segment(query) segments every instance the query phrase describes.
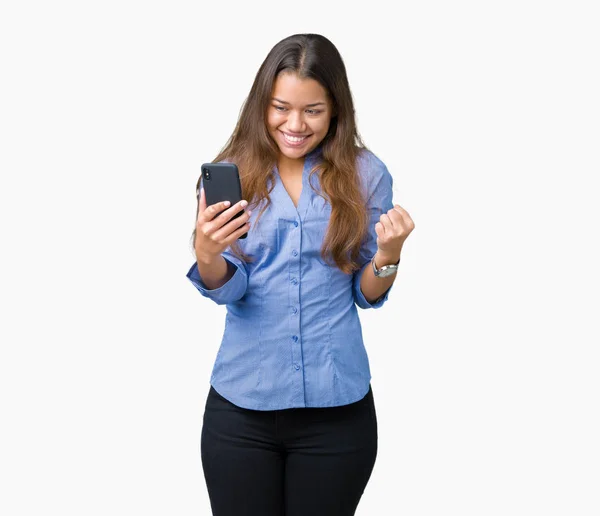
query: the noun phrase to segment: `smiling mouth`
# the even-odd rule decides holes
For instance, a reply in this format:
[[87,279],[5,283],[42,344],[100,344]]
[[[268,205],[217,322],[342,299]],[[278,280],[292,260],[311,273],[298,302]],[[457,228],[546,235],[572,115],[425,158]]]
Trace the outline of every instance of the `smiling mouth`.
[[283,135],[285,140],[291,143],[296,143],[294,144],[300,143],[307,139],[310,135],[302,136],[301,137],[288,135],[288,134],[282,131],[280,131]]

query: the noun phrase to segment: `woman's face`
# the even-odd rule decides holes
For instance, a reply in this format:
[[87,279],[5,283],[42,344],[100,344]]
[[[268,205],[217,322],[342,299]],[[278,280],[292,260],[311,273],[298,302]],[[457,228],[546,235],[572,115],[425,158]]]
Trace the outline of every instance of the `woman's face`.
[[301,79],[294,73],[280,73],[275,81],[272,92],[270,104],[267,111],[267,124],[269,132],[284,156],[291,159],[299,159],[317,147],[327,134],[332,114],[332,106],[326,91],[316,80],[308,78]]

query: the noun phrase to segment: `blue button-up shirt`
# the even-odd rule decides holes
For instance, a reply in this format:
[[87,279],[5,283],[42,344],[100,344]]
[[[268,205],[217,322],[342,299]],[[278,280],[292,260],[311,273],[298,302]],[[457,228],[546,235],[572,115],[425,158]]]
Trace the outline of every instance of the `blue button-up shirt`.
[[[220,288],[208,289],[200,276],[195,262],[186,275],[203,296],[226,306],[225,329],[209,382],[221,395],[240,407],[258,410],[274,410],[290,408],[340,406],[360,400],[368,393],[371,377],[369,363],[363,340],[357,308],[379,308],[386,302],[391,288],[372,304],[367,301],[360,288],[361,275],[377,250],[375,226],[381,215],[392,208],[392,177],[384,164],[371,151],[362,151],[357,163],[366,196],[370,222],[367,236],[362,245],[359,260],[362,268],[349,275],[322,260],[320,252],[331,213],[331,205],[314,192],[308,182],[309,172],[321,155],[319,147],[305,157],[300,198],[296,207],[286,190],[275,166],[275,185],[270,195],[272,202],[255,227],[254,220],[260,208],[253,209],[248,237],[239,240],[241,249],[255,260],[249,264],[241,261],[227,249],[221,255],[237,268],[232,277]],[[311,182],[319,192],[318,173],[313,175]]]

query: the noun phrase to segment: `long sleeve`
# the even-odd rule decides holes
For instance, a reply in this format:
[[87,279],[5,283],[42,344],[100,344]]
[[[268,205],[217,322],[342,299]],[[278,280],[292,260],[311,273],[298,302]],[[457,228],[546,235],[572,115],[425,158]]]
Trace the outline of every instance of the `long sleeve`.
[[237,269],[233,275],[225,284],[218,288],[214,289],[208,289],[200,276],[196,261],[189,270],[186,276],[202,295],[212,300],[219,305],[231,303],[236,301],[242,298],[246,292],[248,283],[246,264],[226,249],[221,255]]
[[387,301],[392,286],[371,304],[367,301],[360,288],[361,277],[365,269],[372,266],[370,261],[377,251],[377,235],[375,231],[375,226],[381,215],[393,208],[393,178],[384,163],[371,154],[371,158],[367,163],[372,170],[367,176],[371,185],[375,185],[368,198],[367,207],[369,215],[369,228],[360,250],[359,261],[362,265],[360,269],[353,273],[353,292],[355,303],[362,309],[379,308]]

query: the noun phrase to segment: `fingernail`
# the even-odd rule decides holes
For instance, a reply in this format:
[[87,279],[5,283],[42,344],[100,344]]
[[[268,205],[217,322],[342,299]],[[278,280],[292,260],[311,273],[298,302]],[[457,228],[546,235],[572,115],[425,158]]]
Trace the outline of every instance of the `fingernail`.
[[230,201],[224,201],[225,206],[229,206],[230,205]]
[[244,209],[248,204],[248,202],[246,200],[243,200],[241,201],[241,205]]

